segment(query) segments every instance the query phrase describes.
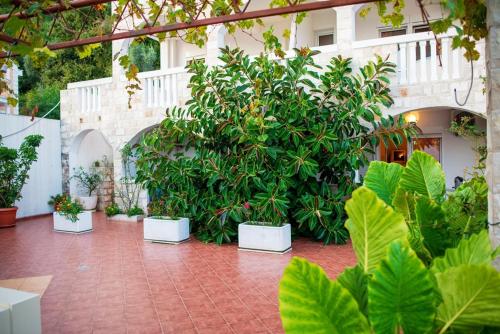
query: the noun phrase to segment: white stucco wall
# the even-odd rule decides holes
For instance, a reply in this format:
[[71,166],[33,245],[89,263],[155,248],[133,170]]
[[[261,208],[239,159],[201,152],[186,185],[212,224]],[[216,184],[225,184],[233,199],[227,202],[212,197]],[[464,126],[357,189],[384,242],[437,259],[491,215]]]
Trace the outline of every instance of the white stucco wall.
[[18,148],[26,136],[32,134],[41,134],[44,138],[38,150],[38,160],[32,166],[29,173],[30,178],[22,190],[22,199],[15,204],[19,207],[17,214],[18,218],[49,213],[53,210],[47,203],[51,196],[62,192],[61,148],[60,127],[60,121],[56,120],[42,119],[34,123],[31,122],[31,117],[26,116],[8,115],[0,115],[0,135],[5,136],[24,128],[32,124],[34,125],[21,133],[3,139],[3,142],[7,147]]

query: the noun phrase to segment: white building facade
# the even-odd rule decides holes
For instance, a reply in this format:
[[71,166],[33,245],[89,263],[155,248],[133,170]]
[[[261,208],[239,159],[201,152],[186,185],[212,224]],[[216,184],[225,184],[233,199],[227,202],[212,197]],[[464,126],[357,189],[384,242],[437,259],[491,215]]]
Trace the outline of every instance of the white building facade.
[[[378,148],[376,159],[404,163],[415,149],[426,150],[440,160],[447,176],[447,187],[451,189],[457,176],[465,177],[464,169],[472,169],[476,158],[472,143],[449,132],[451,121],[466,112],[473,116],[478,127],[486,129],[486,97],[484,93],[485,57],[484,42],[479,43],[480,59],[474,63],[474,75],[472,87],[466,105],[459,105],[468,93],[471,80],[471,66],[464,58],[461,50],[452,50],[451,45],[452,32],[439,36],[439,44],[422,20],[419,9],[413,1],[408,1],[405,15],[406,21],[401,28],[384,27],[380,22],[377,13],[373,9],[364,19],[359,15],[362,5],[347,6],[311,12],[299,26],[295,24],[293,15],[286,17],[274,17],[263,19],[265,27],[256,27],[252,35],[261,37],[263,31],[272,25],[284,48],[289,50],[286,56],[294,56],[293,48],[308,47],[321,51],[316,57],[317,64],[326,65],[333,56],[353,57],[353,67],[363,65],[377,54],[397,64],[397,73],[391,77],[391,89],[395,104],[384,112],[388,115],[402,115],[416,122],[422,133],[416,138],[402,147]],[[77,192],[69,180],[70,171],[79,166],[88,167],[94,160],[100,160],[105,156],[113,165],[114,180],[118,180],[123,172],[120,150],[127,143],[136,144],[142,135],[164,119],[166,107],[181,106],[189,99],[188,81],[189,76],[185,68],[186,63],[194,59],[203,59],[209,65],[217,64],[220,47],[227,45],[243,49],[247,54],[256,55],[263,51],[263,45],[247,34],[237,31],[235,35],[227,34],[223,26],[211,26],[208,43],[202,49],[171,37],[161,44],[161,66],[159,70],[139,73],[142,89],[132,96],[132,108],[128,108],[128,97],[125,87],[127,82],[117,61],[113,62],[113,77],[68,84],[67,90],[61,91],[61,126],[63,177],[66,191]],[[127,53],[129,41],[113,41],[113,53]],[[100,198],[101,208],[111,200],[112,185],[107,185],[108,189],[102,190]],[[441,8],[437,5],[429,10],[432,19],[441,17]],[[289,38],[281,37],[286,28],[292,32]],[[267,2],[259,2],[258,6],[267,7]],[[147,201],[142,198],[142,207]]]

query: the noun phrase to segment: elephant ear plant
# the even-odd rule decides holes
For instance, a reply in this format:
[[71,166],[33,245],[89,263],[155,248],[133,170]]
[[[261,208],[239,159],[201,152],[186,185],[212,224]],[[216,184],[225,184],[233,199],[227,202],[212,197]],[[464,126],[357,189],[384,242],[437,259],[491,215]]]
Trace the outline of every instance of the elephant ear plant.
[[380,140],[399,142],[412,130],[401,119],[382,118],[381,108],[389,107],[393,102],[389,94],[389,77],[394,71],[395,65],[379,57],[353,72],[350,58],[332,58],[327,68],[321,68],[314,61],[315,52],[308,49],[296,50],[296,56],[285,60],[274,60],[264,55],[254,58],[244,55],[241,50],[225,48],[221,52],[222,66],[209,67],[201,62],[193,62],[189,65],[191,96],[184,109],[169,110],[166,118],[159,127],[146,135],[137,163],[139,179],[147,181],[146,188],[153,193],[164,187],[161,183],[169,183],[165,170],[176,154],[185,157],[193,174],[191,178],[195,196],[188,198],[186,203],[193,213],[194,230],[202,241],[229,242],[235,240],[237,225],[249,219],[275,225],[291,223],[297,232],[327,243],[344,243],[349,236],[344,226],[345,215],[343,208],[346,199],[357,186],[354,182],[355,172],[368,162],[367,157]]
[[37,149],[40,145],[44,137],[40,135],[28,135],[23,141],[18,150],[3,146],[0,136],[0,208],[11,208],[17,200],[21,199],[21,190],[26,183],[29,177],[28,173],[31,167],[32,163],[38,159]]
[[[447,200],[444,196],[444,176],[438,162],[423,152],[415,152],[406,167],[376,162],[371,164],[363,187],[357,188],[346,204],[346,210],[349,218],[346,225],[350,233],[358,264],[354,267],[348,268],[334,280],[329,279],[321,267],[300,258],[294,258],[285,270],[279,289],[280,312],[285,333],[497,333],[500,329],[500,275],[491,263],[499,253],[499,249],[493,250],[487,231],[482,223],[481,228],[457,231],[446,218],[446,210],[437,212]],[[441,252],[441,244],[449,246]]]

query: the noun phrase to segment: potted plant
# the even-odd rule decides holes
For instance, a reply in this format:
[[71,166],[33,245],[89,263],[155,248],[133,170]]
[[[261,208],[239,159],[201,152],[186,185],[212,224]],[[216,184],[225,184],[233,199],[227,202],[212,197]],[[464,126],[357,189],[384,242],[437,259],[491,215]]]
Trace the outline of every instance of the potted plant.
[[94,210],[97,205],[97,199],[98,199],[96,195],[92,195],[102,181],[102,175],[96,171],[92,167],[88,172],[82,167],[77,168],[79,169],[75,169],[72,178],[76,179],[79,185],[85,192],[85,196],[78,196],[84,210]]
[[240,250],[267,252],[278,253],[282,254],[291,250],[291,226],[286,220],[289,201],[287,198],[286,186],[279,181],[277,185],[273,184],[269,185],[266,190],[254,196],[254,199],[249,202],[245,202],[242,207],[243,215],[247,221],[238,225],[238,245]]
[[177,244],[189,240],[190,231],[189,218],[181,217],[182,213],[186,211],[186,202],[181,198],[174,196],[170,196],[169,198],[163,199],[158,199],[151,202],[148,208],[150,217],[144,218],[144,239],[152,242],[169,243]]
[[73,200],[68,196],[56,206],[56,210],[53,214],[54,224],[54,230],[58,232],[75,233],[80,233],[92,231],[92,213],[89,211],[84,211],[84,208],[78,200]]
[[16,225],[16,217],[17,207],[13,204],[22,197],[21,191],[30,176],[28,174],[32,163],[38,159],[37,148],[40,146],[43,136],[39,135],[28,135],[24,140],[18,150],[3,146],[0,138],[0,227],[11,227]]

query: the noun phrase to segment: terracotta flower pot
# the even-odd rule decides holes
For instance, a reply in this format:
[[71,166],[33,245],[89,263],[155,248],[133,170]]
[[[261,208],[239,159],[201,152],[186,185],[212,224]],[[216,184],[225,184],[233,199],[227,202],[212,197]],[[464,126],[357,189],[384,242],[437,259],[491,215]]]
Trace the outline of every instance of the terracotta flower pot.
[[16,224],[16,214],[18,209],[17,207],[13,207],[11,208],[0,208],[0,228],[9,227],[14,227]]

